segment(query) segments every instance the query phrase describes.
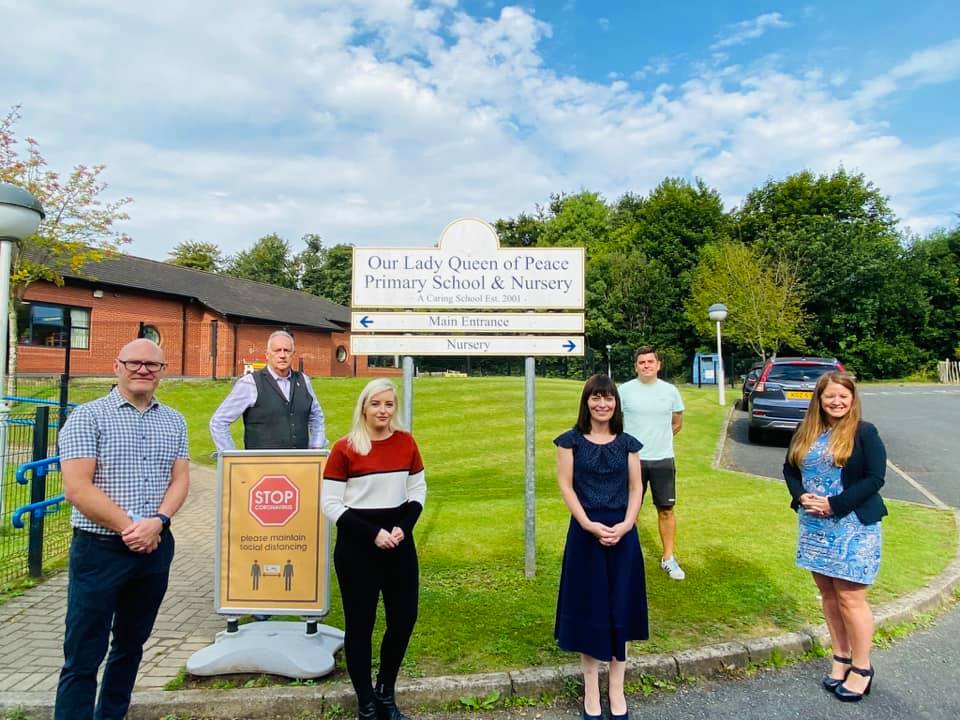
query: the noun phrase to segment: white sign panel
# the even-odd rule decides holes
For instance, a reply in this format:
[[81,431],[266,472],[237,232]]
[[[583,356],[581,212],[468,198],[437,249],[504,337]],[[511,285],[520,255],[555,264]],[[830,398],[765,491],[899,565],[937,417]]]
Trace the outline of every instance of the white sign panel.
[[584,352],[583,338],[579,336],[558,337],[554,336],[431,336],[425,335],[395,336],[368,336],[352,335],[350,341],[352,354],[357,355],[459,356],[476,355],[521,356],[582,356]]
[[584,313],[505,313],[405,312],[353,312],[351,327],[354,332],[435,332],[506,333],[541,333],[582,334],[584,330]]
[[481,220],[469,218],[455,221],[445,228],[436,248],[353,248],[352,308],[377,308],[574,309],[584,309],[584,248],[501,248],[494,228]]

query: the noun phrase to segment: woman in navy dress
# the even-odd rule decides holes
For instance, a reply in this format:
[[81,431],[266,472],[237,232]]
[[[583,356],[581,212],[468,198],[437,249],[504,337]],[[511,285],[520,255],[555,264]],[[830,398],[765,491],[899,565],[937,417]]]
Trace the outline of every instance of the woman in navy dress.
[[878,573],[881,550],[880,519],[888,513],[878,491],[885,482],[886,451],[874,425],[861,420],[860,402],[852,375],[833,371],[820,377],[804,419],[791,442],[783,472],[793,499],[792,507],[799,512],[797,566],[811,571],[821,596],[822,605],[833,648],[833,663],[830,674],[821,679],[823,687],[845,702],[859,701],[870,692],[875,674],[869,658],[875,622],[865,592]]
[[648,639],[647,605],[643,560],[635,524],[642,496],[639,454],[641,443],[623,430],[623,414],[616,386],[607,375],[593,375],[587,382],[582,393],[576,426],[553,440],[558,447],[558,481],[562,496],[571,513],[562,566],[555,631],[560,648],[580,653],[584,680],[584,720],[601,719],[599,680],[600,661],[609,662],[609,699],[611,720],[628,720],[624,688],[627,641]]

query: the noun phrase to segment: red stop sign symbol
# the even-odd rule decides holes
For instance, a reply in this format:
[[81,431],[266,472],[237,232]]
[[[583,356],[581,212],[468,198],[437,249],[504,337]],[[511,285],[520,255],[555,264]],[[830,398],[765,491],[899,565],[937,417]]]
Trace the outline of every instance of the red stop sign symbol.
[[286,524],[296,515],[300,507],[300,495],[299,488],[284,475],[265,475],[250,488],[248,506],[250,514],[263,526],[282,526]]

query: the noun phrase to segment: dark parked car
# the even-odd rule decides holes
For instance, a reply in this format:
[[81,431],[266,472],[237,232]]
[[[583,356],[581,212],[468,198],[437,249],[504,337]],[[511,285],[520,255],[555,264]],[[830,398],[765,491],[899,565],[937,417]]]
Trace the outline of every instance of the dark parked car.
[[744,377],[742,388],[742,397],[738,408],[745,411],[749,410],[749,398],[758,380],[765,363],[755,363],[749,370]]
[[836,358],[809,357],[783,357],[767,361],[749,397],[749,417],[748,435],[750,442],[758,442],[768,430],[794,431],[799,425],[809,405],[817,380],[824,374],[831,371],[844,371],[843,365]]

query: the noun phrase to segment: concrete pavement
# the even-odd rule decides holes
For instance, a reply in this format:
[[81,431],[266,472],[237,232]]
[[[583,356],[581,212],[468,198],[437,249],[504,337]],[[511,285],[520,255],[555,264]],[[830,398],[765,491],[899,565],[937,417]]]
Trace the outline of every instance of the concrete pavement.
[[[199,690],[166,692],[161,688],[177,675],[191,653],[210,643],[225,622],[212,611],[213,578],[211,557],[214,545],[215,472],[207,467],[193,466],[190,498],[175,519],[174,529],[178,544],[169,590],[143,659],[129,718],[153,720],[170,716],[203,718],[281,718],[301,716],[302,712],[352,706],[353,694],[347,681],[321,681],[312,687],[275,687],[252,690]],[[53,693],[62,661],[61,642],[66,600],[66,573],[62,573],[0,607],[0,711],[20,706],[37,720],[51,717]],[[825,626],[819,626],[776,637],[732,642],[663,655],[644,655],[629,659],[629,678],[644,674],[666,679],[705,676],[767,662],[775,652],[781,657],[798,656],[816,644],[828,644]],[[464,696],[483,696],[496,690],[503,696],[538,697],[544,692],[560,695],[580,676],[579,664],[516,671],[402,681],[397,690],[406,707],[456,703]],[[954,548],[955,559],[944,573],[924,588],[900,600],[876,609],[878,624],[894,624],[908,620],[919,612],[931,611],[952,600],[960,581],[960,556]]]

